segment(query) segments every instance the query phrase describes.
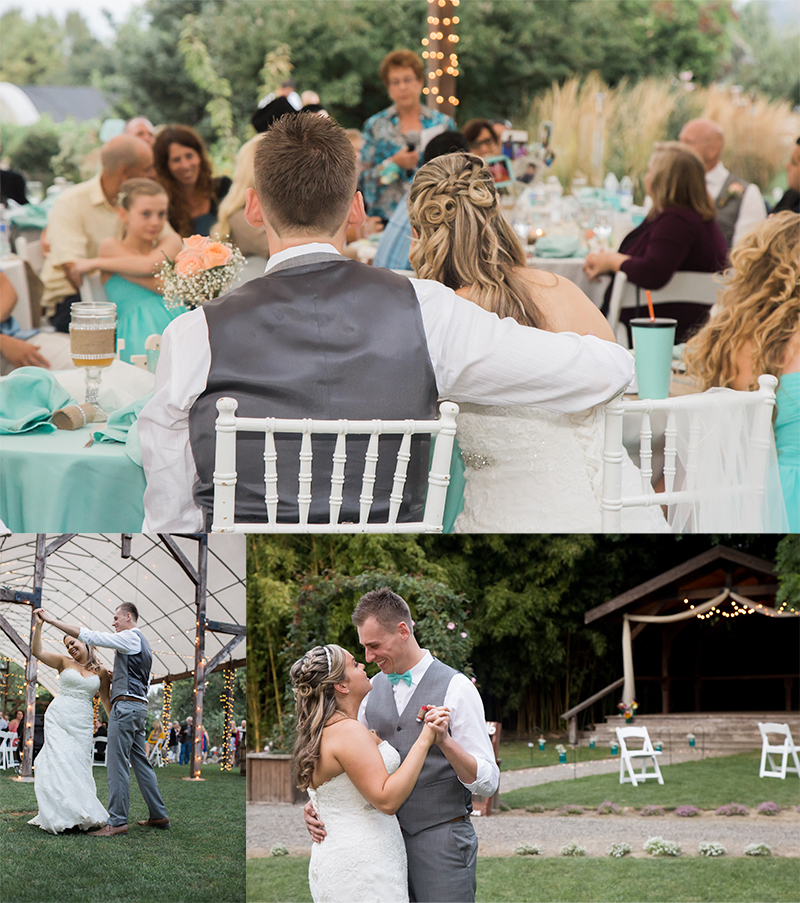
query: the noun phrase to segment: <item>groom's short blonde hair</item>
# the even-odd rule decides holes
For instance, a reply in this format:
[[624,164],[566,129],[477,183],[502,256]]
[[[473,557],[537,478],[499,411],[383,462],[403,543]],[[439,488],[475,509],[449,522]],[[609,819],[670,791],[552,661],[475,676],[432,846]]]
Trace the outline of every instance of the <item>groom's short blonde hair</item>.
[[413,621],[409,607],[403,599],[387,587],[383,587],[369,592],[362,596],[352,615],[352,623],[359,628],[369,617],[374,617],[378,624],[387,631],[394,632],[400,622],[405,622],[409,630],[413,635]]

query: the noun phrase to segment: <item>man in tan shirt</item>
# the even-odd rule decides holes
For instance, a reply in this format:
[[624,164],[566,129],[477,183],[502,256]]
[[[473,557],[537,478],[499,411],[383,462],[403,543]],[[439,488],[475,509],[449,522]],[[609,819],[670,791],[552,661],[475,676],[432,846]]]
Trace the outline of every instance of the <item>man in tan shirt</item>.
[[99,243],[106,237],[121,236],[122,223],[116,212],[114,204],[119,188],[126,179],[141,177],[154,178],[153,156],[151,146],[141,139],[123,133],[103,145],[101,153],[102,172],[95,177],[66,190],[57,197],[48,217],[47,234],[50,249],[42,270],[44,289],[42,306],[51,323],[59,331],[68,333],[71,302],[78,301],[81,276],[75,270],[74,262],[79,259],[96,257]]

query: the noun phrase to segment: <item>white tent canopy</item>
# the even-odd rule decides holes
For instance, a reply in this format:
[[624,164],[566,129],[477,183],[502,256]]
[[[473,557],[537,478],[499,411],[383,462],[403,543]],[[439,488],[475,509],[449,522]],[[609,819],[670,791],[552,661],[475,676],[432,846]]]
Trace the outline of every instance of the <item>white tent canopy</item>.
[[[130,558],[122,558],[123,539],[120,534],[78,534],[47,556],[41,605],[61,621],[111,633],[114,609],[123,601],[134,602],[139,610],[139,623],[153,650],[152,679],[156,680],[173,675],[187,676],[194,671],[196,624],[195,586],[158,535],[133,534],[130,540]],[[206,620],[224,625],[244,625],[246,556],[243,535],[208,535]],[[36,552],[36,534],[14,534],[0,539],[0,587],[27,593],[33,589]],[[24,602],[0,601],[0,614],[26,643],[30,642],[31,604]],[[205,660],[210,661],[231,641],[231,633],[215,632],[211,622],[205,634]],[[5,633],[0,629],[0,653],[25,668],[25,656]],[[193,566],[197,564],[197,540],[173,535],[172,540]],[[59,676],[53,669],[40,665],[37,681],[55,694]],[[57,648],[62,641],[60,632],[45,624],[43,635],[45,648]],[[222,661],[245,657],[245,643],[240,643]],[[98,648],[101,659],[110,667],[114,652]],[[48,544],[59,537],[55,534],[46,536]]]

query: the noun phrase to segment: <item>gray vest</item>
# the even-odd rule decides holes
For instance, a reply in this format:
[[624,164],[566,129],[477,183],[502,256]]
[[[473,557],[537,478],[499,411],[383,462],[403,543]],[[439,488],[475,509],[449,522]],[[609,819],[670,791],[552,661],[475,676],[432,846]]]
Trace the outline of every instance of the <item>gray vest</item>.
[[151,647],[141,632],[136,630],[142,642],[140,650],[137,654],[126,655],[119,652],[115,654],[111,692],[112,700],[121,695],[132,695],[147,698],[152,660]]
[[[398,716],[391,684],[384,674],[378,674],[372,679],[373,687],[367,698],[366,715],[369,728],[376,731],[379,737],[395,747],[404,760],[419,735],[422,726],[415,720],[420,708],[424,704],[442,706],[450,682],[458,672],[434,659],[411,696],[402,714]],[[431,827],[472,813],[471,793],[459,780],[454,770],[439,748],[434,745],[430,749],[414,789],[396,814],[403,831],[413,835]]]
[[[744,191],[750,183],[729,172],[716,201],[717,222],[729,249],[732,245],[735,228],[743,198]],[[728,196],[728,187],[734,183],[739,183],[742,187],[742,194],[738,196]]]
[[[416,293],[407,278],[331,254],[312,254],[292,259],[202,307],[208,324],[211,363],[207,385],[189,412],[189,437],[199,479],[194,492],[196,502],[210,510],[213,498],[215,403],[222,395],[238,400],[238,417],[341,419],[433,419],[436,414],[437,390]],[[246,522],[265,519],[264,434],[240,433],[237,438],[236,520]],[[297,519],[299,437],[277,436],[279,520]],[[327,523],[334,437],[314,436],[311,522]],[[421,518],[427,480],[429,440],[414,439],[400,521]],[[348,439],[341,521],[357,521],[367,437]],[[376,518],[387,514],[399,440],[381,438],[372,512]]]

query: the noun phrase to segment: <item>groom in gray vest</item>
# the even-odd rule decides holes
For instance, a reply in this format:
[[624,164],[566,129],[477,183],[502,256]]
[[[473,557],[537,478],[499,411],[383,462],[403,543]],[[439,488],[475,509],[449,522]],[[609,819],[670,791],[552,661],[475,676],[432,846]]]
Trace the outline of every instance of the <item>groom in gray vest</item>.
[[[331,119],[303,113],[277,120],[260,140],[255,153],[255,189],[247,189],[245,215],[251,225],[265,230],[271,252],[265,274],[173,320],[163,334],[154,394],[137,419],[146,478],[144,532],[196,532],[207,529],[213,491],[216,401],[226,395],[238,400],[238,417],[257,417],[368,420],[434,419],[438,397],[481,404],[540,405],[557,412],[579,412],[606,401],[627,385],[632,376],[632,358],[624,348],[593,336],[546,332],[500,318],[434,281],[416,280],[346,258],[342,253],[348,227],[364,222],[364,203],[357,185],[358,161],[344,130]],[[253,432],[237,435],[236,521],[265,521],[264,439]],[[299,439],[278,435],[278,520],[297,520],[297,469]],[[327,523],[333,444],[315,437],[311,522]],[[399,522],[419,516],[424,500],[428,456],[412,455]],[[390,454],[379,455],[373,512],[377,519],[388,510],[394,467]],[[358,520],[361,480],[356,469],[345,471],[342,521]],[[348,445],[348,463],[366,452],[366,443]]]
[[[466,676],[433,658],[430,652],[420,647],[413,633],[413,623],[407,603],[387,587],[367,593],[360,600],[352,616],[368,661],[376,663],[382,672],[372,679],[373,688],[362,704],[358,719],[406,757],[422,729],[417,717],[422,705],[445,706],[450,710],[450,731],[430,749],[414,790],[397,812],[407,851],[409,896],[411,903],[468,903],[475,900],[478,840],[470,820],[472,792],[491,797],[498,788],[499,772],[488,736],[483,705],[476,688]],[[321,841],[326,834],[310,803],[305,806],[307,828],[315,841]]]
[[144,753],[145,727],[152,655],[149,643],[137,626],[138,610],[133,603],[124,602],[116,609],[112,623],[115,633],[98,632],[59,621],[42,610],[42,617],[66,634],[88,644],[115,649],[115,653],[111,692],[111,710],[109,714],[107,753],[108,809],[108,823],[98,831],[88,832],[90,836],[111,836],[127,833],[130,790],[130,768],[134,770],[139,788],[148,807],[149,817],[137,823],[141,826],[169,828],[170,822],[159,790],[154,768]]

